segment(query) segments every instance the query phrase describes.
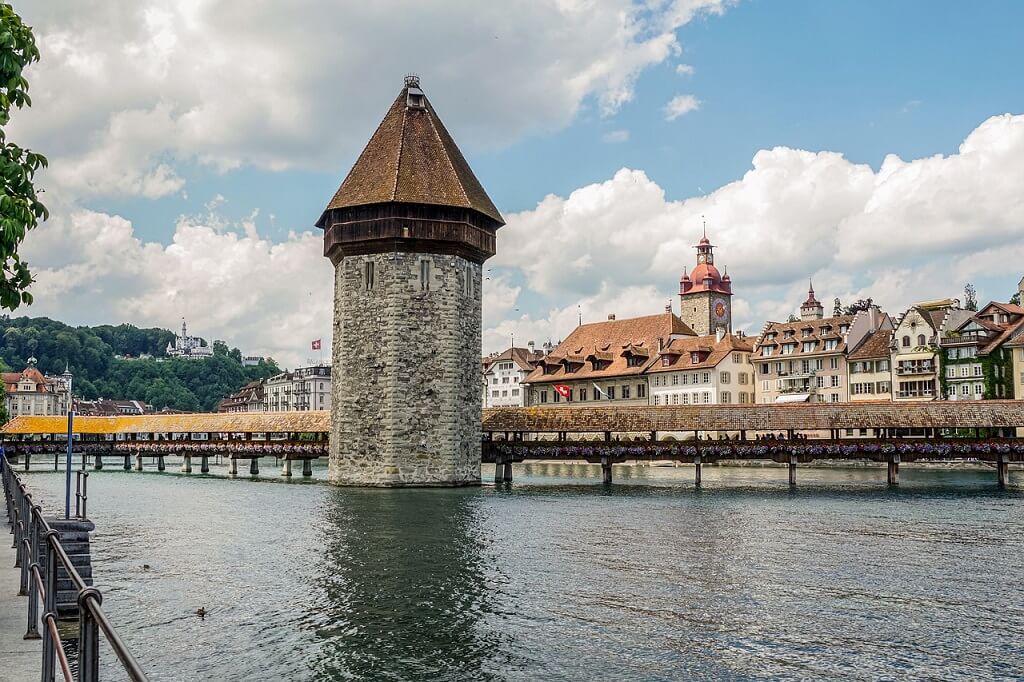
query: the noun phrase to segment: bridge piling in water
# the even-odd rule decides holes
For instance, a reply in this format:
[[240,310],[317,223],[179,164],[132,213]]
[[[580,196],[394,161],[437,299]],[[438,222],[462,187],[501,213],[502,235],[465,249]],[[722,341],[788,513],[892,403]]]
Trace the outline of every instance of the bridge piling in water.
[[229,475],[233,476],[237,476],[237,458],[229,456]]
[[201,456],[201,470],[200,468],[201,473],[206,474],[210,472],[209,465],[209,456],[205,454]]
[[158,467],[158,471],[163,472],[166,468],[164,455],[158,455],[157,460]]
[[29,453],[25,453],[25,458],[23,467],[26,472],[30,470],[30,464],[31,456]]
[[192,473],[191,455],[186,454],[182,456],[183,458],[181,466],[181,473]]
[[601,459],[602,475],[602,480],[603,484],[609,485],[613,483],[612,468],[612,464],[610,459],[607,455],[603,455]]
[[894,453],[889,458],[887,464],[887,481],[890,486],[895,486],[899,484],[899,475],[900,455]]
[[99,471],[103,470],[103,460],[101,454],[97,453],[94,460],[94,470]]
[[997,461],[997,476],[999,487],[1007,487],[1009,480],[1009,463],[1005,454],[999,454]]
[[136,451],[135,457],[135,461],[134,470],[137,471],[143,471],[143,464],[142,455],[140,451]]
[[130,456],[129,454],[125,454],[123,458],[123,470],[125,471],[129,471],[131,467],[130,464]]
[[305,477],[312,477],[312,467],[310,459],[306,458],[307,459],[303,459],[303,466],[302,475]]
[[796,453],[794,452],[789,455],[788,470],[788,481],[790,486],[796,486],[796,475],[798,458]]
[[695,481],[695,486],[700,487],[702,483],[702,458],[699,453],[694,456],[695,473],[694,476],[695,476],[694,483]]
[[250,469],[249,471],[250,475],[259,475],[259,458],[253,456],[250,460]]
[[286,457],[282,462],[281,477],[292,477],[292,460]]

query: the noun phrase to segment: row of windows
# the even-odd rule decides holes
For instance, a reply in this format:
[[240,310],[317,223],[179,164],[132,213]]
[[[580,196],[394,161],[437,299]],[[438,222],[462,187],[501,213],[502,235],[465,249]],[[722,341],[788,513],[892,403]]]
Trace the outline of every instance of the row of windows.
[[[505,384],[510,383],[510,377],[506,376],[502,377],[500,383]],[[511,383],[519,383],[519,377],[514,375],[511,379]],[[492,384],[499,384],[499,378],[497,377],[492,377]]]
[[[829,394],[820,393],[809,398],[815,402],[829,402],[836,403],[841,402],[841,395],[837,393]],[[762,393],[761,399],[761,403],[766,404],[774,403],[775,401],[773,397],[770,393]]]
[[973,346],[968,347],[958,348],[951,348],[947,350],[947,357],[950,359],[967,359],[976,357],[977,353],[977,348]]
[[[902,347],[907,348],[911,347],[912,339],[910,335],[904,335],[901,340]],[[919,334],[917,337],[917,346],[924,346],[928,345],[927,337],[923,334]]]
[[[819,375],[814,378],[814,386],[818,388],[832,387],[834,388],[842,386],[842,379],[841,375],[833,375],[827,376]],[[776,388],[779,390],[792,387],[791,380],[783,379],[775,379]],[[808,389],[811,385],[809,377],[805,380],[796,380],[797,385],[805,385]],[[771,380],[762,380],[762,391],[768,391],[771,384]]]
[[[632,398],[632,387],[628,385],[615,386],[610,385],[600,389],[595,385],[592,390],[586,387],[582,387],[575,389],[569,389],[568,395],[564,397],[565,401],[572,402],[574,398],[580,401],[586,401],[591,399],[595,401],[620,399],[627,400]],[[646,397],[646,384],[638,383],[636,387],[636,398],[641,399]],[[549,399],[549,392],[541,389],[538,393],[540,403],[547,403]],[[558,403],[563,400],[563,396],[557,391],[550,392],[551,402]]]
[[[959,386],[959,394],[962,396],[968,396],[972,394],[979,397],[983,395],[984,391],[983,383],[967,384],[966,383]],[[947,386],[947,396],[952,397],[956,396],[958,393],[958,386]]]
[[[812,371],[818,371],[824,369],[824,359],[821,358],[796,361],[791,360],[786,362],[779,361],[774,363],[774,369],[776,373],[781,375],[787,373],[792,374],[798,372],[806,374]],[[771,373],[772,363],[765,362],[759,363],[760,369],[760,373],[764,375]],[[829,358],[829,368],[835,370],[839,368],[839,364],[840,358],[837,356]]]
[[850,368],[850,373],[886,372],[890,370],[890,363],[888,359],[873,361],[859,361],[851,363]]
[[[500,393],[500,397],[509,397],[509,389],[499,391],[497,390],[492,390],[491,397],[498,398]],[[511,390],[511,397],[517,397],[520,393],[520,389],[516,388]]]
[[[657,394],[653,395],[653,404],[658,405],[662,404],[667,405],[709,404],[711,401],[711,393],[707,391],[702,392],[684,393],[675,393],[667,394],[662,396]],[[749,404],[753,402],[753,394],[745,392],[738,392],[738,404]],[[719,400],[717,404],[732,404],[732,394],[728,391],[721,391],[719,394]]]
[[885,381],[878,382],[854,383],[850,385],[852,395],[866,395],[887,394],[891,394],[891,382]]
[[957,378],[958,372],[960,377],[967,377],[972,376],[979,377],[983,375],[983,369],[981,365],[977,364],[973,365],[959,365],[959,372],[958,371],[956,366],[947,366],[947,378]]

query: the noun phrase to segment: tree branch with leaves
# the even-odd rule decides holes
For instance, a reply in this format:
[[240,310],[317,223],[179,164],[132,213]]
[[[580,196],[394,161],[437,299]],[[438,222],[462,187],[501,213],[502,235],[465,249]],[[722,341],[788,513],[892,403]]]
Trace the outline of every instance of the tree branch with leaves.
[[48,217],[48,211],[38,198],[40,191],[35,188],[33,182],[36,171],[47,166],[46,157],[7,141],[5,128],[10,120],[12,108],[21,109],[32,104],[28,94],[29,84],[23,75],[23,69],[40,58],[31,28],[26,26],[8,3],[0,3],[0,258],[3,264],[0,273],[0,307],[13,310],[23,303],[30,306],[33,297],[27,290],[33,281],[28,265],[18,254],[18,250],[28,232]]

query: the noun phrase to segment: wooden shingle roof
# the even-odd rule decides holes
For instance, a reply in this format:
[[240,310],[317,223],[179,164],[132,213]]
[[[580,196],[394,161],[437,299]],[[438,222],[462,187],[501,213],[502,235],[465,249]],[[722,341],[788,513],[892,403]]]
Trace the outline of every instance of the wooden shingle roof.
[[[472,209],[502,224],[503,219],[428,100],[424,97],[425,107],[407,107],[408,84],[399,94],[341,185],[325,209],[325,213],[334,209],[389,202],[439,205]],[[317,225],[323,227],[323,215]]]

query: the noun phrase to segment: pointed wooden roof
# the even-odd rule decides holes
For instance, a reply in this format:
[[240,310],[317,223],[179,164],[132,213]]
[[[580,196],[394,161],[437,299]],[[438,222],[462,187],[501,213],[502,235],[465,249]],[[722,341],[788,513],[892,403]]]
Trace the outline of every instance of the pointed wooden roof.
[[[341,185],[324,211],[370,204],[393,202],[428,204],[473,209],[503,225],[504,221],[430,103],[418,88],[418,81],[412,80],[401,91]],[[409,88],[422,97],[423,106],[408,106]],[[324,215],[317,224],[324,227]]]

